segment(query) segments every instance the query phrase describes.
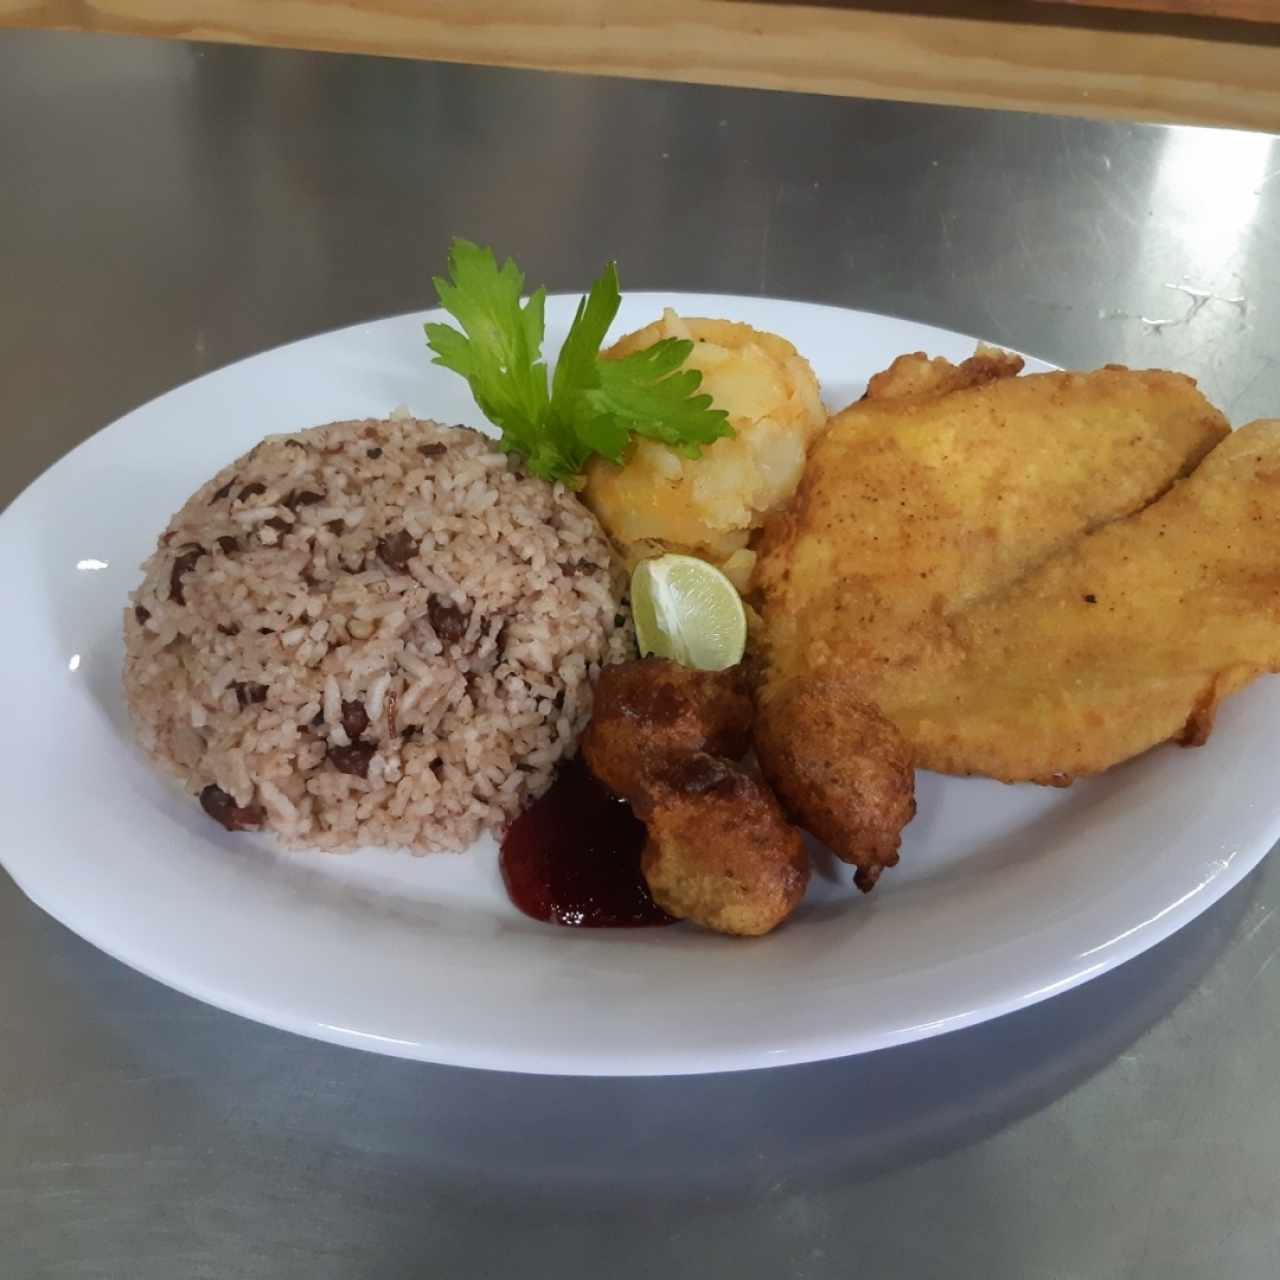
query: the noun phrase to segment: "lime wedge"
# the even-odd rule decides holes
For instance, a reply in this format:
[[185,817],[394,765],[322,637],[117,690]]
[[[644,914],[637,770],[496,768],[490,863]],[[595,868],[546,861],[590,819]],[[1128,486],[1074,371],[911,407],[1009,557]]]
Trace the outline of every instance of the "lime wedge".
[[640,562],[632,573],[631,600],[638,645],[642,655],[657,655],[696,669],[721,670],[739,663],[744,651],[747,629],[745,611],[739,594],[725,574],[707,562],[686,555],[669,554]]

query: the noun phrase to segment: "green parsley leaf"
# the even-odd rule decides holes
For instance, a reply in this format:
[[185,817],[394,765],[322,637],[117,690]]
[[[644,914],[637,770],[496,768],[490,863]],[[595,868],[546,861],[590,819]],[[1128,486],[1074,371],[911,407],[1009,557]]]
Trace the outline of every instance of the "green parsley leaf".
[[579,487],[584,464],[595,453],[619,462],[635,434],[665,443],[692,457],[700,456],[701,446],[732,432],[724,412],[712,408],[708,394],[694,394],[702,381],[699,371],[681,368],[693,348],[692,342],[669,339],[619,360],[603,360],[598,352],[620,305],[621,293],[615,264],[610,263],[580,303],[560,353],[550,391],[540,349],[544,333],[545,290],[539,289],[522,305],[524,277],[510,258],[500,268],[491,250],[457,238],[450,249],[448,279],[433,280],[443,306],[462,328],[431,322],[424,327],[434,362],[465,377],[484,415],[502,431],[501,448],[522,454],[531,473]]
[[574,398],[583,390],[597,385],[595,366],[600,348],[620,305],[621,292],[615,263],[610,262],[587,296],[580,301],[568,334],[561,349],[554,376],[551,404],[552,412],[571,413],[570,406]]
[[634,433],[673,446],[690,458],[701,457],[701,446],[733,433],[725,411],[711,408],[712,396],[694,393],[701,384],[701,373],[693,369],[679,369],[693,349],[692,340],[664,339],[651,346],[617,360],[598,361],[599,387],[586,393],[593,407],[624,424]]
[[524,276],[510,258],[499,268],[492,251],[462,239],[454,239],[449,256],[450,279],[434,278],[434,285],[444,308],[460,323],[462,334],[445,324],[429,323],[424,328],[436,362],[466,378],[481,410],[503,433],[502,446],[528,453],[538,448],[538,430],[548,403],[546,369],[539,359],[544,327],[545,290],[539,288],[522,307]]

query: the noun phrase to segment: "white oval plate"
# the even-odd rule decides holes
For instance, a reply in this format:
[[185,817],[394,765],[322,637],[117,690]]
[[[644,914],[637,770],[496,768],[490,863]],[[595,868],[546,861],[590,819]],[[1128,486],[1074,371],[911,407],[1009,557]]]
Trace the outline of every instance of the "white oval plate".
[[[33,484],[0,519],[0,579],[5,618],[0,649],[10,680],[0,771],[4,866],[33,901],[102,950],[185,993],[256,1020],[334,1042],[428,1061],[529,1072],[634,1075],[703,1072],[800,1062],[876,1049],[972,1024],[1065,990],[1139,953],[1189,921],[1247,874],[1280,836],[1272,763],[1280,710],[1280,681],[1263,681],[1227,703],[1208,747],[1164,748],[1067,791],[920,775],[919,815],[907,830],[900,865],[865,899],[848,885],[848,869],[822,861],[808,898],[789,925],[761,941],[728,940],[690,927],[592,932],[545,925],[524,917],[507,902],[491,841],[458,858],[370,850],[347,856],[283,854],[264,838],[227,835],[150,769],[132,742],[119,685],[122,607],[160,528],[200,482],[266,434],[409,407],[419,416],[482,425],[463,382],[429,363],[418,314],[353,327],[263,353],[168,393],[98,433]],[[833,408],[859,396],[867,377],[904,351],[967,357],[974,340],[901,320],[808,304],[722,296],[633,294],[625,300],[615,331],[640,327],[668,304],[687,314],[731,317],[786,335],[812,361]],[[576,300],[548,300],[548,351],[558,350]]]

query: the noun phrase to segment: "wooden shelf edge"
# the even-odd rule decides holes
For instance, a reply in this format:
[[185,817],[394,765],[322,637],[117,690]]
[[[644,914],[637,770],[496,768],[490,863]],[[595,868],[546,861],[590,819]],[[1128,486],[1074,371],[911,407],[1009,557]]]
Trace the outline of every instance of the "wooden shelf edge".
[[1280,22],[1280,14],[1273,0],[1035,0],[1039,3],[1072,4],[1088,8],[1136,11],[1166,15],[1184,15],[1207,18],[1272,24]]
[[1191,34],[1117,30],[801,4],[739,3],[727,0],[426,0],[413,8],[395,0],[295,0],[283,5],[253,0],[0,0],[0,25],[374,54],[467,63],[1141,121],[1221,125],[1280,133],[1280,48],[1273,43],[1212,39]]

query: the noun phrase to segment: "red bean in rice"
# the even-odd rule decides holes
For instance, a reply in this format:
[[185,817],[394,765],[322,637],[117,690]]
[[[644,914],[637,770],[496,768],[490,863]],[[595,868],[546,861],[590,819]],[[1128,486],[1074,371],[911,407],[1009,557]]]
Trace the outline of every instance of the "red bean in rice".
[[406,846],[416,851],[465,848],[482,832],[499,829],[546,788],[589,717],[592,683],[602,664],[628,657],[630,642],[622,579],[597,521],[568,490],[525,474],[486,437],[470,430],[395,417],[335,424],[266,440],[204,484],[169,523],[124,614],[126,698],[143,748],[229,829],[270,828],[291,845],[341,849],[364,845]]

